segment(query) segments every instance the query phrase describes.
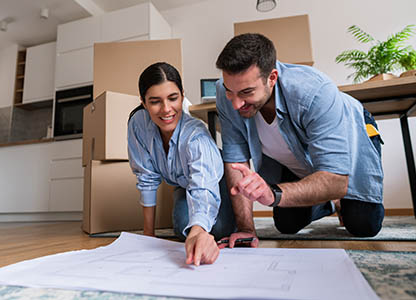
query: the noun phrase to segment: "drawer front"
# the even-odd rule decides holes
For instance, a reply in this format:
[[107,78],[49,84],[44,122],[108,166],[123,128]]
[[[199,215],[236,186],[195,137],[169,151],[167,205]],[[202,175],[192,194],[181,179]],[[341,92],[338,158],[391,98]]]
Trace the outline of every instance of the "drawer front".
[[62,212],[83,211],[83,178],[74,178],[72,179],[65,179],[51,180],[50,188],[50,192],[49,211],[54,212]]
[[83,174],[82,159],[80,158],[69,158],[71,159],[51,160],[50,169],[50,179],[52,180],[56,179],[73,178],[83,178]]
[[57,160],[68,159],[81,158],[82,156],[82,139],[71,139],[73,140],[58,141],[53,142],[50,147],[52,161]]

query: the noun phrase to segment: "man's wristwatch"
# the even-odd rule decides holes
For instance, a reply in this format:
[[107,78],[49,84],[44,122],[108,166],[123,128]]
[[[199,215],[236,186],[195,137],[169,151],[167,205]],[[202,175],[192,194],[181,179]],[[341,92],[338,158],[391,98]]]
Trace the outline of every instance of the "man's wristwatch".
[[282,195],[282,190],[280,189],[278,185],[274,184],[269,184],[270,188],[273,193],[274,197],[274,201],[273,203],[268,206],[270,207],[277,207],[280,202]]

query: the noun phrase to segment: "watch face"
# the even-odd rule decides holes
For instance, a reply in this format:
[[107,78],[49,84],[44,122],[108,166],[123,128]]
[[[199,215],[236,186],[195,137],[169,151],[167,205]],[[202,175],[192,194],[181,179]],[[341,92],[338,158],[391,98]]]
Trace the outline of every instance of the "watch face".
[[282,191],[278,185],[274,184],[273,186],[272,184],[273,191],[275,192],[282,193]]

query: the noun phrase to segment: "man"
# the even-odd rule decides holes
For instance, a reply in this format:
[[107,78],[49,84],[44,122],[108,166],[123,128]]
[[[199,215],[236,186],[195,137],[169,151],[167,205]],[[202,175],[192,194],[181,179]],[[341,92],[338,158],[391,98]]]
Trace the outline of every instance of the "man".
[[[349,232],[356,236],[375,236],[381,228],[384,212],[382,201],[382,183],[383,177],[379,136],[369,137],[366,130],[366,123],[376,125],[372,117],[357,100],[339,91],[327,76],[308,66],[286,64],[276,61],[276,52],[272,41],[259,34],[242,34],[229,41],[217,59],[216,66],[222,71],[223,79],[217,82],[217,107],[222,130],[223,156],[227,181],[230,191],[238,228],[238,232],[231,235],[228,246],[233,247],[237,238],[256,237],[252,213],[254,200],[273,208],[275,226],[282,233],[295,233],[312,222],[337,211],[341,221]],[[253,161],[254,171],[249,168],[249,159]],[[259,241],[255,238],[251,246],[256,247]]]

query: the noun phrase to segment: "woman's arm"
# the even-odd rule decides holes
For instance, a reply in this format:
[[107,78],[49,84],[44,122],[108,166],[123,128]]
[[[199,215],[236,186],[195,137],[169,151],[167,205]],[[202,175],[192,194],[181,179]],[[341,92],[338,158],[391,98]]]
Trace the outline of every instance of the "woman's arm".
[[188,171],[187,176],[186,197],[188,206],[192,208],[189,215],[189,221],[183,232],[185,232],[195,225],[202,227],[205,231],[210,232],[216,220],[221,202],[219,183],[223,175],[223,163],[218,149],[211,138],[208,134],[202,134],[192,137],[191,141],[187,143],[186,151],[183,151],[182,159],[186,161]]
[[155,170],[154,163],[155,158],[151,156],[145,143],[145,138],[137,133],[137,131],[143,131],[139,124],[134,123],[133,119],[129,121],[128,130],[128,153],[130,166],[137,179],[137,187],[140,191],[140,196],[139,200],[143,207],[151,207],[156,205],[157,194],[157,190],[162,180],[162,176]]
[[147,207],[143,206],[143,210],[144,228],[144,235],[151,236],[155,236],[154,228],[155,218],[155,213],[156,211],[155,206]]

